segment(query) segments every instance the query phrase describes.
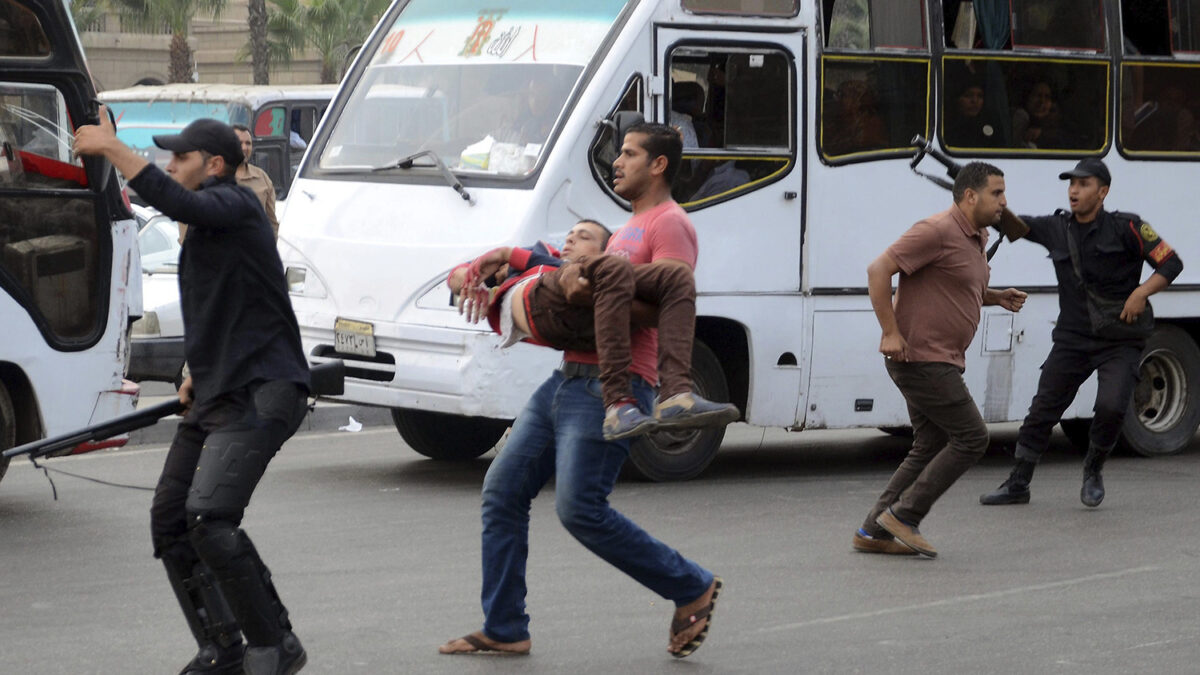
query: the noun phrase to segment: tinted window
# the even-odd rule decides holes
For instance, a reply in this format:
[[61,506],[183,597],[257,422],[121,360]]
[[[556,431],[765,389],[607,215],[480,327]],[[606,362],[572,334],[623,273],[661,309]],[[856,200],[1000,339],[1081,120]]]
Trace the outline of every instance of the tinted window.
[[682,4],[683,8],[695,13],[707,13],[758,16],[795,16],[799,9],[799,0],[683,0]]
[[1104,51],[1104,28],[1103,9],[1100,0],[1012,0],[1012,42],[1014,47],[1075,49],[1097,51]]
[[1104,146],[1107,135],[1108,63],[1104,62],[1039,61],[1031,59],[992,59],[947,57],[943,67],[944,92],[941,124],[943,143],[950,149],[1007,151],[1032,149],[1071,152],[1098,151]]
[[35,57],[50,55],[50,43],[39,21],[32,11],[11,0],[0,0],[0,56]]
[[908,149],[915,134],[928,135],[929,120],[928,109],[929,66],[927,61],[919,60],[825,56],[822,60],[822,93],[820,142],[823,154],[830,159],[861,153],[893,149]]
[[1122,95],[1120,114],[1120,140],[1124,149],[1133,152],[1152,152],[1191,153],[1200,151],[1200,141],[1196,121],[1200,111],[1200,66],[1165,64],[1127,64],[1123,66],[1121,79]]
[[823,0],[826,46],[831,49],[868,49],[880,47],[923,48],[926,44],[925,16],[924,3],[920,1],[872,0]]

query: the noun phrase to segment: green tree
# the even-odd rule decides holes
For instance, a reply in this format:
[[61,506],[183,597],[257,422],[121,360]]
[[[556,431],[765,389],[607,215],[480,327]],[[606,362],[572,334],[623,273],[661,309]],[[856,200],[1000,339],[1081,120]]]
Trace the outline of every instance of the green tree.
[[226,6],[228,0],[114,0],[121,14],[123,24],[131,23],[147,27],[165,26],[171,32],[169,73],[168,78],[171,83],[192,81],[193,69],[193,53],[187,42],[193,18],[198,14],[212,14],[215,19]]
[[76,0],[70,3],[70,11],[78,32],[82,32],[96,29],[107,12],[107,3],[103,0]]
[[268,51],[272,62],[290,63],[295,54],[308,47],[316,51],[321,63],[321,83],[336,83],[340,77],[341,66],[351,50],[362,43],[390,3],[389,0],[310,0],[306,3],[299,0],[271,0],[267,29],[269,46]]

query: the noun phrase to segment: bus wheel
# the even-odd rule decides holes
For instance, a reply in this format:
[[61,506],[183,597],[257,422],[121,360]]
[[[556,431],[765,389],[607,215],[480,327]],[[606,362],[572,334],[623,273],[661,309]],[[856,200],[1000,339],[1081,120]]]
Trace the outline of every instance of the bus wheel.
[[[0,381],[0,450],[8,449],[15,446],[16,434],[16,418],[11,399],[4,384]],[[5,474],[10,462],[10,458],[0,457],[0,480]]]
[[435,460],[459,461],[474,459],[494,447],[510,424],[506,421],[488,418],[464,416],[437,412],[398,408],[392,408],[391,413],[395,425],[403,440],[418,453]]
[[1139,380],[1135,386],[1130,408],[1121,431],[1122,445],[1143,456],[1170,455],[1183,450],[1193,438],[1200,423],[1200,350],[1187,332],[1176,326],[1163,325],[1158,327],[1146,343],[1139,370]]
[[[725,427],[671,431],[662,431],[635,439],[631,446],[630,461],[635,472],[643,478],[658,482],[690,480],[700,474],[714,459],[725,434]],[[706,345],[696,340],[693,346],[692,362],[690,372],[695,392],[711,401],[725,402],[729,400],[728,386],[719,360]]]

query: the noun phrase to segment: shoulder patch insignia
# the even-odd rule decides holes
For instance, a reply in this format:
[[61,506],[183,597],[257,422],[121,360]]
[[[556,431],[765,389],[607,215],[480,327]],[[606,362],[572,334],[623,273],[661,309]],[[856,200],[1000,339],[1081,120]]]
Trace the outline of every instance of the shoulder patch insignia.
[[1150,224],[1143,222],[1140,227],[1140,234],[1144,241],[1148,243],[1156,241],[1159,238],[1157,234]]
[[1149,252],[1149,257],[1157,264],[1161,263],[1169,256],[1173,253],[1172,247],[1164,241],[1162,241]]

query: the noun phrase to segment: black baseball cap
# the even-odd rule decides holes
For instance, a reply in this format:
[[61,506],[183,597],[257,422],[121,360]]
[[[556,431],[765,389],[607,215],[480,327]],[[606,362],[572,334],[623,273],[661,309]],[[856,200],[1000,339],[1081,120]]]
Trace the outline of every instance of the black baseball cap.
[[1097,158],[1086,158],[1079,161],[1073,170],[1061,173],[1058,178],[1065,180],[1072,178],[1076,178],[1092,176],[1096,177],[1105,185],[1111,185],[1111,176],[1109,170],[1103,161]]
[[193,121],[183,128],[179,134],[171,135],[155,135],[152,140],[158,147],[172,152],[183,153],[199,150],[224,158],[227,164],[233,167],[240,165],[245,159],[240,142],[232,127],[217,120],[209,118],[204,118]]

